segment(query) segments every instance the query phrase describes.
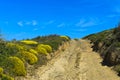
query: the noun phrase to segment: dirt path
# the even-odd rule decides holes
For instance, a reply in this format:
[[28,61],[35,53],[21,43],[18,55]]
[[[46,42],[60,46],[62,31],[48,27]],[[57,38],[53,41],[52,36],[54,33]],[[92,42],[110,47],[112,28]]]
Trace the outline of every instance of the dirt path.
[[102,61],[102,60],[97,53],[93,52],[88,41],[83,40],[75,41],[74,40],[70,42],[70,47],[65,50],[65,51],[60,53],[60,56],[57,57],[52,60],[45,66],[39,68],[34,72],[36,72],[34,76],[28,76],[25,78],[21,80],[120,80],[120,78],[116,75],[114,71],[113,71],[109,68],[105,66],[102,66],[100,62]]

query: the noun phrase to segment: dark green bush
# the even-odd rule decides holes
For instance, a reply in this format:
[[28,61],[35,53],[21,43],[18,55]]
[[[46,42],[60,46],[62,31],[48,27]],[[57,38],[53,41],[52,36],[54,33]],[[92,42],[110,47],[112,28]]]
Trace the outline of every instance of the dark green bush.
[[80,40],[76,38],[73,40],[77,41]]
[[116,42],[115,45],[115,47],[120,47],[120,42]]
[[113,69],[119,73],[120,73],[120,65],[116,65],[116,67],[115,65]]

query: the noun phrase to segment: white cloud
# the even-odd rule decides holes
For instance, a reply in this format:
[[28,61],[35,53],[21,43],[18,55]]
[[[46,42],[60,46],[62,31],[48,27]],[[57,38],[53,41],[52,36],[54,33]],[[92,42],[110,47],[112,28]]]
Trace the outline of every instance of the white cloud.
[[87,31],[87,29],[77,29],[73,31],[82,32]]
[[37,21],[33,20],[32,23],[33,26],[36,26],[38,24]]
[[57,25],[57,27],[64,27],[65,25],[65,23],[60,23],[62,24]]
[[17,24],[22,27],[23,26],[36,26],[38,24],[36,20],[32,20],[34,21],[19,21]]
[[84,18],[80,19],[81,20],[77,23],[75,25],[79,27],[87,27],[94,26],[100,24],[100,20],[99,22],[98,18]]
[[88,21],[90,22],[87,22],[81,25],[81,27],[87,27],[96,25],[97,24],[92,21]]
[[33,28],[33,31],[37,31],[38,29],[39,28],[35,28],[34,30]]
[[47,23],[50,24],[54,23],[54,20],[52,20]]
[[51,20],[47,22],[43,25],[49,25],[54,23],[56,21],[53,20]]
[[25,22],[26,25],[31,25],[31,22],[27,21],[29,22]]
[[80,26],[85,23],[86,20],[84,19],[80,19],[80,20],[76,25],[76,26]]
[[23,22],[21,21],[20,20],[17,24],[22,27],[23,26]]

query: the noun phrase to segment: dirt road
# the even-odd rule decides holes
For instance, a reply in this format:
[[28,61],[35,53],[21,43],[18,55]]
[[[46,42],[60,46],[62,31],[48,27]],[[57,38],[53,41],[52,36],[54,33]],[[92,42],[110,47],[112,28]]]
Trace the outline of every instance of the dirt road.
[[60,55],[55,58],[54,58],[46,65],[39,68],[35,70],[35,74],[33,76],[29,76],[29,75],[25,78],[21,80],[120,80],[120,77],[117,76],[114,71],[113,71],[109,68],[105,66],[102,66],[101,63],[102,60],[97,53],[93,52],[90,43],[89,45],[89,41],[85,40],[81,40],[77,41],[72,40],[70,43],[70,46],[63,52],[59,53]]

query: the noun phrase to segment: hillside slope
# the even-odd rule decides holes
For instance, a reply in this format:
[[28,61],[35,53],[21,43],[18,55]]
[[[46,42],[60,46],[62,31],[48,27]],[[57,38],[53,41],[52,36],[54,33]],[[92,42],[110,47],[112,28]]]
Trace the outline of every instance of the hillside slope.
[[31,75],[28,74],[25,78],[16,78],[16,80],[120,80],[120,78],[116,75],[114,71],[113,72],[110,68],[101,65],[102,58],[100,58],[99,54],[96,53],[92,51],[91,45],[90,45],[89,41],[85,40],[81,40],[77,41],[72,40],[70,43],[69,47],[64,51],[62,51],[48,63],[46,63],[48,64],[43,66],[38,68],[39,69],[34,70],[35,74]]
[[103,59],[102,63],[104,64],[102,65],[112,66],[114,70],[116,70],[120,75],[120,24],[118,27],[113,29],[104,31],[99,33],[93,34],[86,37],[84,38],[87,39],[91,40],[91,43],[93,43],[93,47],[92,45],[93,50],[99,53]]
[[34,40],[30,39],[28,39],[17,41],[15,40],[11,41],[7,41],[3,40],[0,36],[0,80],[14,80],[14,78],[19,76],[23,76],[25,77],[29,72],[30,74],[30,71],[35,69],[36,68],[41,66],[44,65],[56,55],[56,51],[57,51],[61,50],[59,49],[64,50],[65,46],[63,47],[61,48],[61,45],[62,46],[68,42],[69,42],[70,38],[66,36],[54,35],[47,35],[49,36],[45,36],[34,38]]

